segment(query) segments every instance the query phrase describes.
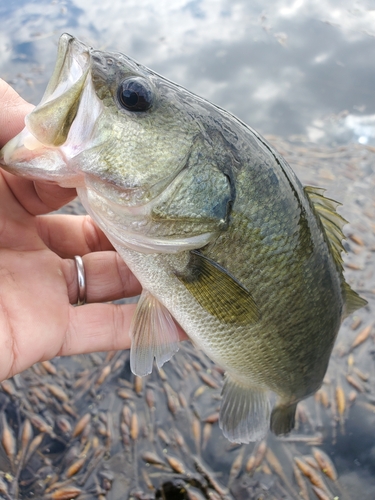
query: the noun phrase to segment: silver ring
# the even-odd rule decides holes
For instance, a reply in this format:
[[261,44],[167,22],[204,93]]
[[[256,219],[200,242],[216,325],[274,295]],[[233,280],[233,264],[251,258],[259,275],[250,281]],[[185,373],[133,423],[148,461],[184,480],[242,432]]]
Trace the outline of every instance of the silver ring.
[[86,284],[85,271],[82,257],[78,256],[75,256],[74,258],[76,266],[78,283],[78,296],[76,305],[78,306],[83,305],[86,303]]

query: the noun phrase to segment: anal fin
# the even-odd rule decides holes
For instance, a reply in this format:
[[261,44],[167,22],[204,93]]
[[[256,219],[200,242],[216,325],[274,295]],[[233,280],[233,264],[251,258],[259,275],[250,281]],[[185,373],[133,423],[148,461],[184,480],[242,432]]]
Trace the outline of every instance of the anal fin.
[[130,361],[130,366],[133,373],[139,376],[144,376],[152,372],[154,358],[159,369],[179,349],[179,338],[178,331],[171,314],[166,307],[162,304],[147,290],[143,290],[134,315],[130,329],[131,344]]
[[272,432],[277,435],[282,435],[287,434],[294,428],[295,422],[295,415],[296,411],[297,403],[294,403],[290,405],[276,405],[273,410],[271,416],[271,420],[270,427]]
[[236,382],[228,375],[226,375],[222,392],[222,399],[219,424],[225,437],[232,442],[243,443],[247,443],[260,440],[266,435],[269,427],[270,404],[268,395],[266,391],[254,386],[250,387],[244,386]]

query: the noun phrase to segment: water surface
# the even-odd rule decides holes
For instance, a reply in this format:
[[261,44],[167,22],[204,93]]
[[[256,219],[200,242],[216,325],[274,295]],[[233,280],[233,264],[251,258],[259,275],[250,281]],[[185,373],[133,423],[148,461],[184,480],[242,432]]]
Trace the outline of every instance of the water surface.
[[[284,137],[301,134],[312,140],[328,143],[355,141],[375,143],[375,3],[371,1],[296,1],[276,0],[268,2],[240,0],[178,0],[173,2],[145,0],[112,0],[110,5],[99,0],[36,0],[0,1],[2,25],[0,36],[0,75],[9,81],[28,99],[37,104],[53,66],[58,36],[65,31],[98,48],[122,51],[158,72],[234,113],[263,134],[273,134]],[[355,118],[344,121],[348,114]]]
[[[221,498],[247,499],[254,494],[266,498],[298,498],[298,489],[292,474],[293,457],[311,455],[311,442],[315,442],[330,455],[339,473],[339,486],[326,481],[331,491],[342,498],[374,499],[375,495],[374,382],[374,330],[355,350],[350,347],[359,332],[374,322],[375,282],[375,207],[373,194],[375,189],[375,116],[375,2],[302,1],[273,1],[267,2],[240,0],[196,0],[190,1],[112,0],[110,4],[97,0],[54,1],[0,0],[0,76],[8,81],[27,99],[36,104],[40,99],[54,66],[57,42],[61,33],[68,32],[97,48],[124,52],[156,71],[232,112],[270,139],[280,152],[284,154],[304,183],[330,187],[330,195],[344,202],[343,214],[352,224],[345,229],[348,236],[345,268],[349,283],[369,300],[370,306],[344,322],[319,399],[310,398],[301,404],[297,428],[286,442],[270,436],[266,444],[282,464],[287,481],[278,475],[269,454],[264,457],[256,471],[246,472],[247,460],[257,449],[252,445],[234,448],[223,437],[215,422],[210,437],[204,444],[205,418],[217,409],[219,390],[208,386],[200,395],[201,373],[214,375],[219,386],[220,376],[208,360],[189,349],[166,366],[167,381],[155,373],[144,381],[140,391],[133,387],[137,382],[129,371],[127,353],[111,359],[111,355],[54,360],[57,374],[51,374],[38,365],[12,381],[15,393],[0,390],[0,409],[17,437],[24,419],[34,410],[53,427],[58,416],[64,417],[72,428],[84,413],[91,414],[91,429],[86,438],[56,429],[45,435],[38,451],[16,476],[17,471],[0,444],[0,477],[12,488],[17,482],[21,499],[45,492],[53,473],[65,478],[68,467],[66,457],[73,449],[82,453],[87,443],[96,443],[100,459],[91,476],[87,476],[87,463],[72,482],[91,494],[112,474],[111,487],[105,494],[108,499],[121,499],[139,490],[148,492],[138,498],[155,498],[155,492],[147,489],[145,470],[157,489],[169,479],[188,481],[195,477],[199,486],[204,484],[203,476],[194,469],[194,457],[198,454],[226,491]],[[185,474],[146,465],[141,454],[152,449],[165,461],[170,454],[184,464]],[[125,405],[139,418],[140,433],[131,437],[122,426]],[[76,415],[70,413],[45,387],[46,380],[67,392]],[[169,385],[176,395],[184,393],[189,409],[178,408],[175,415],[168,405],[167,394]],[[337,393],[340,388],[344,391],[347,406],[341,415],[338,409]],[[231,477],[232,464],[242,453],[242,462],[238,477]],[[149,388],[158,396],[153,410],[145,400]],[[194,418],[200,421],[201,440],[194,439]],[[128,400],[116,394],[120,386],[132,392]],[[99,384],[103,365],[111,367],[110,375]],[[37,398],[35,388],[47,392],[46,402]],[[352,375],[359,385],[357,391],[347,380]],[[168,445],[162,436],[163,430],[171,436]],[[369,378],[362,381],[355,369]],[[309,498],[316,498],[309,484]],[[297,438],[313,440],[306,442],[292,441]],[[96,454],[93,444],[88,457]],[[178,437],[178,432],[183,435],[185,446]]]

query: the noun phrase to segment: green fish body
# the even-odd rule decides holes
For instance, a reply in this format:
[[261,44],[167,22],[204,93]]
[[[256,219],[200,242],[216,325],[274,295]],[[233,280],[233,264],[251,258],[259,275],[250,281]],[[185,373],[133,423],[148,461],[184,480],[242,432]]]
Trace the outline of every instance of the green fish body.
[[[337,203],[325,197],[321,189],[302,186],[285,160],[260,136],[236,117],[149,70],[122,54],[97,51],[66,34],[61,37],[56,68],[41,103],[26,117],[26,129],[3,148],[1,161],[10,172],[34,179],[44,179],[76,188],[83,205],[103,230],[144,288],[132,325],[131,368],[138,376],[150,373],[155,359],[159,368],[178,348],[178,336],[173,318],[181,325],[195,345],[226,370],[220,416],[220,426],[231,441],[246,442],[261,439],[270,427],[277,434],[288,433],[293,427],[297,402],[315,392],[321,385],[341,322],[350,313],[366,304],[344,281],[341,258],[344,219],[336,213]],[[271,412],[272,393],[278,398]]]

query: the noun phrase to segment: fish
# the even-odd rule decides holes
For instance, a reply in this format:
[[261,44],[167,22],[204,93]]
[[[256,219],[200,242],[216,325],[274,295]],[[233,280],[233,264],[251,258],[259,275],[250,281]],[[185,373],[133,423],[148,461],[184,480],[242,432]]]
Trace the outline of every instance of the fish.
[[179,340],[176,322],[183,328],[194,345],[225,370],[219,424],[229,441],[246,443],[263,439],[269,429],[279,436],[293,430],[297,403],[313,394],[321,387],[335,340],[343,319],[367,303],[344,281],[342,257],[345,219],[336,211],[339,204],[326,196],[321,188],[302,185],[287,162],[261,135],[230,113],[170,81],[121,53],[97,50],[66,33],[59,41],[56,65],[41,102],[25,117],[25,129],[5,145],[0,154],[0,161],[9,172],[28,179],[49,181],[64,187],[75,187],[82,204],[106,235],[143,287],[131,327],[131,369],[135,375],[144,376],[152,371],[154,360],[159,368],[178,351]]

